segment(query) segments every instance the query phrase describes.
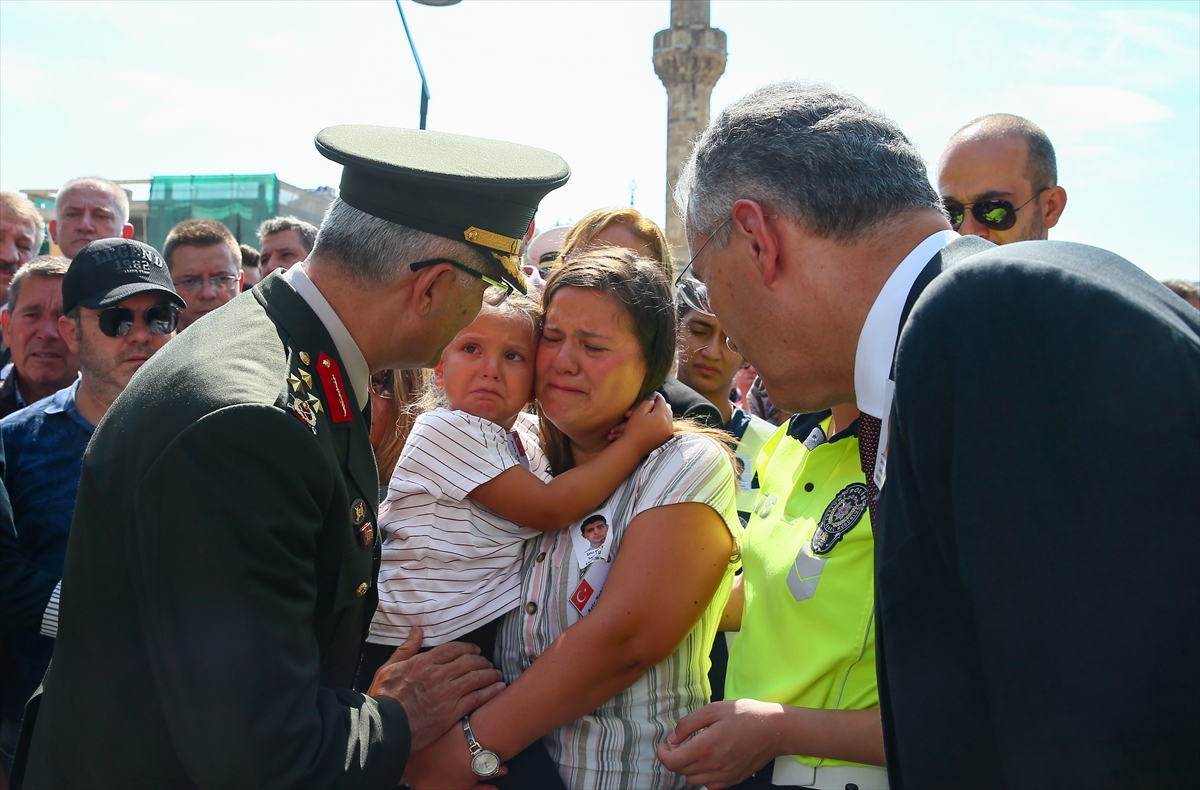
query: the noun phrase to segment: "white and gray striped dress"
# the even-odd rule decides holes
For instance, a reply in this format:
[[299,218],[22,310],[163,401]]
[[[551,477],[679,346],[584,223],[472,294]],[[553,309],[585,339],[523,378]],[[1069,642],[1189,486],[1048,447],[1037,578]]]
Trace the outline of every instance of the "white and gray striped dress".
[[[664,741],[680,718],[709,702],[708,657],[721,614],[728,598],[735,566],[731,560],[724,579],[701,619],[674,653],[648,671],[633,685],[586,716],[555,729],[543,739],[567,787],[576,790],[638,788],[687,788],[686,778],[671,773],[656,759],[654,744]],[[723,519],[737,542],[741,531],[735,508],[735,477],[728,456],[711,438],[683,433],[653,452],[599,509],[608,515],[612,534],[611,557],[616,558],[625,529],[637,515],[652,508],[687,502],[709,504]],[[510,683],[565,630],[581,618],[569,600],[581,577],[571,535],[579,529],[579,522],[566,530],[547,533],[526,542],[521,575],[521,606],[504,618],[496,652],[506,682]]]

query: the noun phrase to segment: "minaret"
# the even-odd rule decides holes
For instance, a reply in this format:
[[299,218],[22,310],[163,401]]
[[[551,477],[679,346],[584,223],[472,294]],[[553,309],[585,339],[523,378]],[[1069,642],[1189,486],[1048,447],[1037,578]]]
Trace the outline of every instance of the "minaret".
[[682,222],[678,216],[673,197],[673,192],[682,165],[690,155],[692,144],[706,128],[709,120],[711,91],[724,71],[727,58],[725,31],[710,27],[710,0],[671,0],[671,26],[654,34],[653,59],[656,72],[667,90],[668,104],[666,211],[666,234],[679,266],[687,259],[687,243]]

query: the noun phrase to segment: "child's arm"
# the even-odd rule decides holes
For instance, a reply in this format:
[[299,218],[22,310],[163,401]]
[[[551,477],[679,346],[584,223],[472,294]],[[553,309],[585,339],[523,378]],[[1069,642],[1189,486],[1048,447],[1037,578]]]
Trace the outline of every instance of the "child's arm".
[[514,466],[471,491],[470,498],[517,524],[545,531],[558,530],[587,515],[617,489],[634,471],[646,456],[673,436],[673,416],[669,405],[657,393],[653,399],[638,404],[632,411],[623,434],[591,461],[561,474],[548,483],[520,466]]

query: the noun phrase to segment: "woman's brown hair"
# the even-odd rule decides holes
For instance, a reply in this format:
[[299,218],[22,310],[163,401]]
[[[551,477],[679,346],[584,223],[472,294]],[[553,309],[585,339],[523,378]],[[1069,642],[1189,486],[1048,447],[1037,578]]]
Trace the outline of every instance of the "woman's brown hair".
[[669,279],[673,276],[673,261],[670,246],[661,227],[631,207],[615,207],[594,210],[572,226],[561,242],[560,264],[573,254],[581,254],[604,229],[613,223],[622,225],[644,241],[651,251],[655,260]]
[[[421,395],[425,388],[425,380],[430,377],[427,371],[417,369],[407,370],[389,370],[391,393],[391,407],[394,411],[392,428],[384,435],[375,451],[380,486],[388,484],[413,425],[415,418],[411,406]],[[376,415],[377,420],[385,415]]]
[[[646,367],[646,373],[634,404],[649,397],[662,386],[673,364],[676,352],[678,327],[671,285],[659,263],[638,256],[635,252],[623,248],[608,247],[567,256],[562,266],[551,273],[542,294],[543,311],[547,313],[555,295],[560,289],[573,287],[597,291],[611,296],[623,306],[631,321],[633,334],[637,341]],[[554,474],[559,474],[575,466],[569,440],[538,407],[541,440]],[[687,421],[677,421],[677,430],[693,431],[696,427]],[[702,431],[723,441],[724,433]]]

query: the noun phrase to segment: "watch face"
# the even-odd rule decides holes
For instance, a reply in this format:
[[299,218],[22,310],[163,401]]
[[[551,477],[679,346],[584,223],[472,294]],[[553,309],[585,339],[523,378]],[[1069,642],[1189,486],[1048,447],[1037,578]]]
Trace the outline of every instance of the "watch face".
[[473,772],[480,776],[486,777],[491,776],[497,773],[500,767],[500,761],[497,755],[493,752],[487,750],[483,750],[472,757],[471,764]]

